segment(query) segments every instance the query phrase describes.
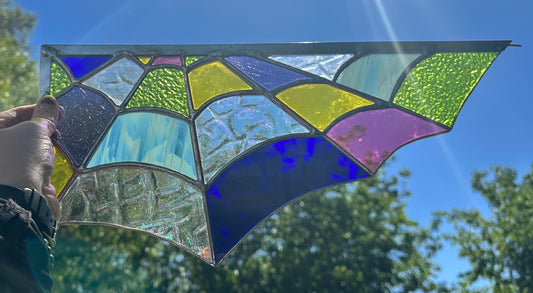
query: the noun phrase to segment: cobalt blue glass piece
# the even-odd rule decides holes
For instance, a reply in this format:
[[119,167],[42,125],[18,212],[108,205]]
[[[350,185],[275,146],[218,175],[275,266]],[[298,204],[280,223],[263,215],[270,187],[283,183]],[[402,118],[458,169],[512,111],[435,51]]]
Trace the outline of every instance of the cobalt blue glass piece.
[[369,176],[364,170],[359,167],[326,140],[319,137],[301,137],[279,141],[266,146],[248,155],[233,165],[218,177],[208,189],[206,197],[213,241],[215,257],[217,263],[255,226],[277,209],[294,199],[312,190],[344,182],[351,181]]
[[310,79],[309,77],[289,70],[276,65],[247,56],[233,56],[225,58],[225,59],[245,74],[250,78],[269,91],[298,80],[306,79]]
[[85,56],[81,57],[77,56],[64,56],[60,58],[70,69],[72,73],[75,78],[80,78],[102,64],[109,60],[111,58],[108,56]]
[[62,135],[60,140],[56,142],[65,152],[69,156],[76,167],[80,166],[88,155],[92,147],[105,130],[115,114],[115,110],[112,104],[104,97],[98,93],[84,88],[74,87],[63,95],[57,98],[59,104],[65,108],[65,117],[58,124],[58,129]]

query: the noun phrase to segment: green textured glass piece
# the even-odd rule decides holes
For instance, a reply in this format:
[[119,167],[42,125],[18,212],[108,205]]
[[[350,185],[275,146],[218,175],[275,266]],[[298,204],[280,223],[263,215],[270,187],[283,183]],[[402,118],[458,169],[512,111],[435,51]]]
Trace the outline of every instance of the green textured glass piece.
[[184,80],[184,75],[180,69],[168,68],[164,68],[154,70],[148,73],[135,93],[125,108],[146,107],[157,107],[167,109],[181,114],[185,116],[189,115],[186,91]]
[[55,95],[65,88],[69,86],[71,82],[71,81],[64,69],[59,65],[55,62],[51,62],[50,79],[50,93],[51,95]]
[[205,57],[203,56],[187,56],[185,59],[186,66],[189,66],[195,62]]
[[464,102],[489,66],[498,55],[496,52],[463,52],[461,53],[438,53],[422,61],[414,68],[409,73],[403,82],[394,99],[394,103],[415,112],[432,120],[451,127]]

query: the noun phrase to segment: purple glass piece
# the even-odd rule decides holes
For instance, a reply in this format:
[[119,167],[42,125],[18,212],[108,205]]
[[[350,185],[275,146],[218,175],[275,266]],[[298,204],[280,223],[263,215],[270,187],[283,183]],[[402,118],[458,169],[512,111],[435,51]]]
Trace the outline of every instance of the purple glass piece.
[[75,78],[80,78],[105,62],[111,58],[108,56],[85,56],[81,57],[77,56],[64,56],[60,58],[69,68]]
[[306,76],[267,62],[246,56],[233,56],[225,58],[225,59],[253,80],[269,91],[290,83],[296,81],[310,78]]
[[369,169],[374,173],[384,161],[397,149],[403,145],[420,138],[447,131],[447,130],[424,120],[394,108],[371,110],[354,114],[336,124],[328,131],[327,135]]
[[58,103],[65,108],[65,116],[59,123],[57,127],[61,134],[61,139],[55,143],[60,146],[70,158],[75,166],[79,167],[87,157],[91,149],[101,135],[105,130],[115,114],[115,110],[112,104],[103,96],[93,91],[83,88],[75,87],[58,98]]
[[248,233],[259,223],[277,209],[294,199],[312,190],[344,182],[360,179],[369,176],[364,170],[354,163],[330,143],[321,137],[300,137],[279,141],[265,146],[239,160],[217,178],[207,191],[206,197],[216,263],[220,262],[225,255]]
[[182,61],[181,56],[163,56],[155,59],[152,64],[153,65],[167,64],[180,66],[182,65]]

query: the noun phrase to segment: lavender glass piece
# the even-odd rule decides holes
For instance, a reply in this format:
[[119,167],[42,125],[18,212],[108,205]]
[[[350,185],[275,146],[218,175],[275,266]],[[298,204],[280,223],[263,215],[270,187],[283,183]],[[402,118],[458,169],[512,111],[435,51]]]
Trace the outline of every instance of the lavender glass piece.
[[110,59],[110,56],[82,56],[84,57],[76,56],[64,56],[60,58],[69,68],[75,78],[80,78],[96,68]]
[[61,132],[62,136],[61,140],[57,141],[57,145],[66,153],[76,167],[80,166],[89,154],[90,150],[105,130],[115,114],[115,110],[112,104],[104,97],[98,93],[88,89],[79,87],[75,87],[57,98],[59,104],[65,108],[65,117],[59,123],[57,128]]
[[319,137],[299,137],[276,142],[259,149],[243,158],[233,165],[218,177],[209,188],[206,195],[212,235],[215,257],[217,263],[248,233],[259,223],[277,209],[294,199],[312,190],[344,182],[360,179],[369,176],[366,172],[354,163],[323,138]]
[[165,64],[181,66],[182,65],[182,61],[181,56],[160,56],[162,57],[157,57],[152,63],[152,65],[156,65]]
[[368,168],[371,172],[376,172],[380,165],[397,149],[403,145],[417,139],[447,131],[447,130],[436,125],[397,109],[392,108],[359,112],[339,122],[328,131],[327,136],[334,140],[335,142]]
[[329,80],[332,80],[340,67],[349,59],[354,56],[351,54],[331,54],[327,55],[282,55],[270,56],[269,58],[307,72],[320,76]]
[[131,169],[117,167],[80,174],[69,188],[62,199],[63,206],[60,221],[71,223],[98,223],[124,226],[145,231],[167,240],[211,261],[205,211],[201,192],[185,181],[176,176],[147,167]]
[[248,56],[233,56],[225,58],[225,59],[240,70],[250,78],[268,90],[272,90],[289,83],[296,81],[310,78],[306,76],[267,62]]
[[309,131],[289,115],[278,107],[264,96],[233,96],[216,101],[203,111],[196,120],[197,133],[204,177],[206,184],[213,175],[225,166],[227,162],[234,159],[253,146],[263,141],[292,133],[305,133]]
[[139,65],[127,58],[123,58],[118,61],[110,65],[84,82],[83,83],[99,90],[107,94],[116,105],[120,105],[125,99],[140,78],[144,71]]

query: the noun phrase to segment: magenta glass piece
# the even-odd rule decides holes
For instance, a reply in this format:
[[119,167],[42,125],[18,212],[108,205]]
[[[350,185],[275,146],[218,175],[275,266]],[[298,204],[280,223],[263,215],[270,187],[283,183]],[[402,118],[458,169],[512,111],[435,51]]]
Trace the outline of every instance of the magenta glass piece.
[[447,131],[443,128],[419,118],[394,108],[387,108],[356,113],[341,121],[334,126],[328,131],[327,136],[332,139],[371,171],[375,172],[384,161],[397,149],[403,145],[417,139]]
[[153,65],[167,64],[181,66],[182,64],[181,56],[162,56],[164,57],[159,57],[154,60],[152,64]]

